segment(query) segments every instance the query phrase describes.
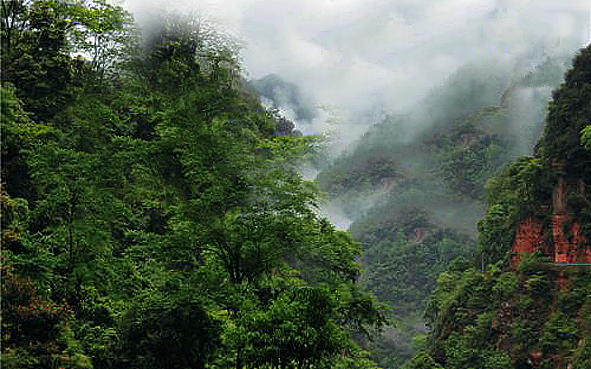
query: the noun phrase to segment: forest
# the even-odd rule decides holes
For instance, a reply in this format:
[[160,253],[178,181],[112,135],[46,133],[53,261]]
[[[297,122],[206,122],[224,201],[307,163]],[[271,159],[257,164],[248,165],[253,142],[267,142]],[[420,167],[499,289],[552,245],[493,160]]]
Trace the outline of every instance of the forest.
[[[478,223],[478,252],[482,267],[446,271],[439,274],[435,290],[429,297],[425,314],[430,330],[425,349],[406,364],[404,368],[588,368],[591,364],[591,282],[589,268],[591,264],[589,190],[590,171],[589,130],[591,122],[591,45],[577,53],[559,88],[553,92],[543,133],[536,145],[534,155],[514,160],[488,181],[486,187],[488,207],[486,214]],[[524,252],[519,250],[520,243],[536,245],[535,249]]]
[[[298,87],[273,74],[258,80],[248,80],[240,56],[240,41],[201,17],[164,12],[152,16],[149,28],[141,28],[127,11],[107,0],[0,0],[1,42],[1,367],[6,368],[213,368],[223,368],[584,369],[591,367],[591,206],[591,45],[575,54],[546,56],[524,72],[475,64],[463,66],[421,100],[407,115],[387,115],[333,160],[327,157],[327,135],[305,135],[281,111],[282,105],[291,105],[297,120],[313,120],[317,113]],[[351,222],[347,231],[340,230],[322,214],[327,201],[338,203]],[[302,167],[313,167],[319,171],[314,180],[304,180]]]
[[314,154],[320,142],[318,137],[302,137],[285,119],[261,106],[255,93],[244,82],[232,39],[193,18],[163,13],[151,31],[141,34],[126,11],[106,1],[2,1],[2,368],[13,368],[370,368],[374,366],[355,340],[386,323],[383,305],[357,285],[359,245],[314,212],[318,191],[297,174],[298,164]]

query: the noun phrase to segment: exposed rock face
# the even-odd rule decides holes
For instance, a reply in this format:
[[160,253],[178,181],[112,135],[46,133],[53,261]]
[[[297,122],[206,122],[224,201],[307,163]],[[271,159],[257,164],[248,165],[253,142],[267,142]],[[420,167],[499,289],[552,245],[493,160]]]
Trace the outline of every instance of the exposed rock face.
[[[564,177],[560,176],[553,194],[553,211],[550,228],[551,239],[547,238],[543,225],[533,217],[529,217],[521,221],[518,226],[515,239],[512,247],[511,260],[511,268],[517,267],[524,256],[533,253],[539,249],[555,263],[560,264],[591,264],[591,248],[586,245],[587,241],[580,231],[578,222],[572,220],[572,215],[568,213],[567,204],[567,185]],[[580,193],[585,190],[585,185],[581,186],[579,181],[576,189]]]
[[529,217],[521,221],[521,222],[518,226],[514,243],[512,248],[511,259],[511,267],[514,268],[518,266],[522,258],[526,255],[533,254],[537,249],[541,248],[545,251],[547,251],[546,241],[544,235],[544,231],[542,226],[539,221],[532,217]]
[[552,219],[552,226],[554,250],[554,255],[553,260],[557,263],[573,264],[580,263],[591,263],[591,248],[585,246],[586,238],[579,233],[579,225],[576,221],[569,224],[569,214],[555,214]]
[[567,213],[567,193],[566,184],[563,176],[561,175],[558,180],[558,182],[554,190],[553,195],[553,208],[555,214],[563,214]]

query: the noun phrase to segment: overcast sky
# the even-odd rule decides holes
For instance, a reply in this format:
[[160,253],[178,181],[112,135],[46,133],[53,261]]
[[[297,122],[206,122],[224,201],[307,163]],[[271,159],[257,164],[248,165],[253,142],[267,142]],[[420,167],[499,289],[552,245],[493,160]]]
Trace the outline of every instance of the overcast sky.
[[[139,20],[148,11],[162,6],[185,13],[194,12],[234,35],[243,42],[242,59],[247,78],[256,79],[272,73],[299,86],[306,99],[318,106],[330,107],[310,123],[295,122],[304,133],[331,133],[333,156],[345,149],[384,113],[407,114],[430,89],[441,84],[460,67],[469,63],[478,63],[481,69],[498,63],[522,74],[546,56],[569,56],[591,41],[591,0],[166,0],[124,0]],[[338,204],[330,203],[321,211],[343,231],[352,222],[343,213]],[[421,122],[419,118],[404,129],[414,131]],[[307,175],[312,180],[316,170],[312,168]],[[287,106],[284,113],[292,119]]]
[[537,56],[570,53],[590,42],[590,19],[591,1],[587,0],[167,0],[125,0],[133,12],[163,6],[183,12],[195,11],[236,35],[245,45],[242,56],[248,78],[258,78],[273,72],[288,81],[295,83],[318,104],[329,105],[347,115],[357,114],[371,108],[382,108],[389,112],[401,111],[426,93],[431,87],[439,84],[460,66],[473,60],[493,55],[498,60],[518,61],[525,53],[531,59],[534,48]]

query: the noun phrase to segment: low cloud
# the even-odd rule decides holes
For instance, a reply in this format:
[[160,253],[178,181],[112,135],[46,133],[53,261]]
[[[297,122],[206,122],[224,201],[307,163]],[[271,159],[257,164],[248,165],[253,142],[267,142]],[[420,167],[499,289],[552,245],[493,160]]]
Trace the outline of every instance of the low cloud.
[[361,120],[371,109],[381,109],[394,113],[403,112],[419,100],[434,86],[439,85],[462,65],[490,56],[510,62],[517,68],[524,69],[544,56],[569,55],[589,41],[589,15],[591,4],[584,0],[569,0],[558,2],[554,0],[403,0],[394,2],[386,0],[181,0],[173,2],[128,0],[127,5],[141,17],[141,10],[164,6],[182,12],[194,12],[236,35],[244,43],[243,58],[248,77],[256,79],[273,72],[289,82],[295,83],[318,104],[341,110],[346,119],[343,126],[374,123]]
[[[165,8],[182,13],[192,13],[239,39],[244,46],[241,55],[247,78],[256,80],[271,74],[298,87],[308,111],[311,105],[318,110],[303,120],[297,112],[301,107],[288,102],[278,107],[305,134],[325,134],[332,138],[331,154],[335,157],[351,146],[371,125],[380,121],[387,115],[405,117],[400,124],[408,140],[425,128],[427,123],[436,121],[458,107],[450,106],[438,94],[447,93],[439,88],[460,71],[489,77],[493,99],[502,99],[503,86],[509,86],[549,58],[560,59],[567,64],[575,51],[591,42],[591,3],[587,0],[399,0],[186,0],[170,1],[126,0],[126,5],[142,24],[155,9]],[[542,106],[551,93],[546,87],[524,87],[517,89],[509,108],[515,120],[509,128],[516,132],[516,154],[529,154],[544,112],[532,112],[532,107]],[[443,224],[454,223],[461,219],[465,229],[473,229],[474,218],[482,211],[477,209],[462,213],[443,207],[437,220]],[[321,205],[320,212],[331,219],[339,229],[346,229],[352,221],[337,201]],[[308,180],[316,173],[316,168],[307,168]],[[423,108],[426,100],[430,108]]]

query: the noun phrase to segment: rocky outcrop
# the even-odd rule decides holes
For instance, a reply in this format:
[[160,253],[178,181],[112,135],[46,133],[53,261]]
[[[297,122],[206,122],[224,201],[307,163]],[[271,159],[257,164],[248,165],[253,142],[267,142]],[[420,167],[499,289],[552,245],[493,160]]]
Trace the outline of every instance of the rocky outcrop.
[[541,223],[533,217],[528,217],[520,222],[517,228],[517,230],[511,253],[511,262],[510,264],[512,268],[516,268],[524,256],[532,254],[537,250],[540,249],[547,251],[547,244],[546,239],[544,236],[544,231]]
[[579,223],[570,221],[568,214],[555,214],[552,218],[552,224],[551,228],[552,236],[552,245],[548,245],[548,240],[545,236],[545,232],[541,224],[531,217],[525,219],[519,224],[514,242],[512,248],[510,264],[512,268],[516,268],[524,257],[532,254],[539,249],[550,258],[550,261],[557,264],[572,265],[578,265],[591,264],[591,247],[586,246],[586,239],[579,231]]
[[[533,217],[529,217],[521,221],[517,227],[515,239],[511,251],[511,268],[517,267],[524,256],[531,254],[540,249],[554,264],[574,265],[591,264],[591,248],[587,244],[587,240],[580,230],[579,224],[568,211],[567,196],[568,185],[562,174],[563,170],[561,165],[557,165],[558,169],[554,169],[559,175],[558,183],[554,189],[552,203],[553,212],[549,231],[552,237],[546,237],[547,232],[541,223]],[[585,186],[580,179],[571,188],[584,196]]]
[[556,263],[571,264],[587,264],[591,263],[591,248],[585,247],[586,241],[585,237],[579,232],[579,223],[570,221],[568,214],[555,214],[552,219],[552,230],[554,251],[553,260]]

